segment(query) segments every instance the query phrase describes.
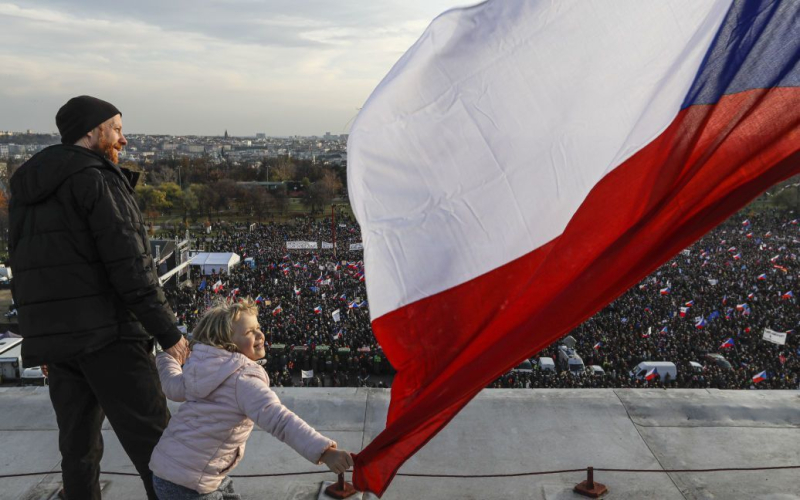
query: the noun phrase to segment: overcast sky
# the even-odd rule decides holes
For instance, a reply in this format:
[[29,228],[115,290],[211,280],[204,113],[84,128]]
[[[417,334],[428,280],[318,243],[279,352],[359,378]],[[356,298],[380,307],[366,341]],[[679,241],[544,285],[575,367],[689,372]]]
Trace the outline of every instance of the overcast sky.
[[232,135],[253,135],[259,131],[272,135],[313,135],[345,133],[365,99],[402,54],[414,43],[435,16],[454,6],[472,5],[477,1],[439,0],[141,0],[125,2],[102,0],[0,0],[0,130],[56,132],[54,117],[57,109],[73,95],[90,94],[113,102],[122,112],[126,133],[221,135],[226,128]]

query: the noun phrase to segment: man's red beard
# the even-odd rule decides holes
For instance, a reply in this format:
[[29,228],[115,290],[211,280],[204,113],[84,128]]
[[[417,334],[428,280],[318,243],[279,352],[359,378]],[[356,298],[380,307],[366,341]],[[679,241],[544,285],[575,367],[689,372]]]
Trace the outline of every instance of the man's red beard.
[[103,134],[99,138],[98,144],[94,148],[95,152],[99,153],[107,159],[116,164],[118,163],[119,157],[119,152],[115,147],[115,143],[110,142]]

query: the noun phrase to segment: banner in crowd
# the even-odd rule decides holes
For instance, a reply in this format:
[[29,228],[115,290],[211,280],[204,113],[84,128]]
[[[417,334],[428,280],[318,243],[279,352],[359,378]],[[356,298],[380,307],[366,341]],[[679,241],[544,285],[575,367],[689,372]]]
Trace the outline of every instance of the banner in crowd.
[[286,246],[287,250],[309,250],[318,248],[317,242],[309,241],[287,241]]
[[786,345],[787,334],[785,333],[777,332],[766,327],[763,334],[763,339],[778,345]]
[[314,377],[314,371],[312,370],[301,370],[301,378],[304,379],[309,379]]
[[800,95],[800,2],[792,0],[629,0],[489,1],[467,8],[451,9],[437,18],[372,93],[353,124],[347,147],[351,205],[365,236],[366,279],[373,330],[389,361],[400,368],[394,380],[386,427],[357,457],[353,484],[381,496],[401,465],[427,442],[483,388],[511,368],[560,338],[777,182],[799,173]]
[[333,243],[329,242],[322,242],[322,249],[333,249],[334,247]]
[[356,251],[363,250],[364,248],[363,243],[354,243],[349,245],[349,250],[352,251]]

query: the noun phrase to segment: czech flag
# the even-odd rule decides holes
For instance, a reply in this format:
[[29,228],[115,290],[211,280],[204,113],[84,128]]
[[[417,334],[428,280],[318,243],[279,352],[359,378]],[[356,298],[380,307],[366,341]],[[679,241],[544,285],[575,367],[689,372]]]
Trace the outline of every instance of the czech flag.
[[689,308],[687,307],[680,307],[679,310],[679,314],[681,318],[685,317],[687,313]]
[[259,304],[263,302],[263,298],[260,294],[256,297],[255,302],[257,304]]
[[746,227],[750,225],[750,221],[747,219],[742,222],[742,224],[745,228]]
[[668,295],[670,292],[670,288],[668,287],[660,290],[660,294],[663,296],[664,295]]
[[800,2],[765,0],[559,0],[490,0],[471,7],[454,9],[439,15],[372,93],[352,125],[348,146],[348,193],[362,232],[372,328],[390,362],[397,370],[385,429],[357,456],[353,482],[358,489],[382,495],[399,468],[483,388],[518,363],[557,340],[777,182],[800,173],[800,36]]
[[659,377],[659,374],[656,367],[654,367],[646,373],[645,378],[645,380],[649,381],[657,377]]
[[279,305],[272,310],[272,315],[275,316],[276,316],[282,312],[282,307]]
[[738,253],[734,255],[733,254],[733,259],[735,260],[739,260],[741,259],[741,255],[742,254]]
[[767,375],[766,371],[763,371],[759,373],[755,375],[754,375],[752,379],[754,383],[758,383],[767,379]]
[[213,292],[218,293],[223,290],[224,285],[223,284],[221,280],[219,280],[213,285],[212,290]]
[[790,299],[794,297],[792,290],[787,292],[782,295],[783,300],[784,299]]
[[694,301],[692,300],[691,300],[685,303],[686,308],[687,307],[692,307],[694,305]]
[[728,338],[726,341],[721,344],[720,348],[723,349],[734,347],[734,341],[732,338]]
[[766,274],[762,274],[757,277],[757,280],[764,281],[762,280],[766,280]]
[[313,311],[315,315],[316,314],[321,314],[322,312],[322,307],[320,306],[316,306]]
[[662,335],[667,335],[668,333],[668,329],[665,325],[660,331],[659,333]]
[[599,350],[602,345],[602,342],[598,342],[592,347],[596,350]]
[[707,323],[706,322],[705,318],[701,317],[696,323],[695,326],[697,329],[701,329],[705,327]]

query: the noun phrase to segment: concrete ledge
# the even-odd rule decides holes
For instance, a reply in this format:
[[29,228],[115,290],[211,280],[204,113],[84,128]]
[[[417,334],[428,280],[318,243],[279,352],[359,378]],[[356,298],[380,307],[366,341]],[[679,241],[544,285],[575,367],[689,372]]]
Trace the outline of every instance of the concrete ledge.
[[[608,499],[671,499],[698,498],[800,500],[799,470],[704,473],[657,473],[664,469],[744,467],[800,465],[800,391],[635,390],[631,389],[529,390],[484,390],[436,437],[401,468],[400,473],[452,474],[502,474],[589,467],[652,469],[654,474],[597,473],[596,479],[609,487]],[[346,450],[359,451],[383,429],[389,400],[388,389],[276,388],[283,403]],[[0,388],[0,444],[0,474],[58,470],[60,466],[55,419],[46,388]],[[385,495],[386,499],[424,498],[429,499],[577,499],[571,488],[585,477],[584,473],[493,479],[454,479],[397,477]],[[250,499],[317,499],[324,482],[335,481],[335,475],[302,459],[297,453],[259,429],[251,435],[245,458],[233,474],[283,473],[319,470],[321,474],[272,478],[233,478],[238,492]],[[0,499],[39,498],[58,486],[59,474],[0,480]],[[139,478],[104,475],[104,499],[140,499],[143,493]],[[104,431],[106,449],[102,464],[106,471],[133,472],[132,467],[110,428]],[[169,404],[174,412],[180,405]]]

